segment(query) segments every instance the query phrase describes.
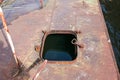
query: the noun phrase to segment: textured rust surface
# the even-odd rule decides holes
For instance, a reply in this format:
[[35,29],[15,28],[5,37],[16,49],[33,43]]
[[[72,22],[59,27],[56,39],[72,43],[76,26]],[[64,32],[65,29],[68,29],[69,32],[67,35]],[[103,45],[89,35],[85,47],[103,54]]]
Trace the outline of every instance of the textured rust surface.
[[[48,62],[45,68],[40,74],[38,78],[38,80],[118,80],[118,74],[116,66],[116,62],[114,60],[114,55],[112,51],[111,45],[112,44],[108,42],[109,38],[106,27],[100,7],[99,2],[96,0],[50,0],[45,8],[44,8],[40,10],[36,10],[32,12],[22,16],[15,20],[8,26],[11,32],[12,37],[15,45],[16,51],[18,57],[25,67],[26,70],[39,56],[39,53],[34,52],[34,47],[35,45],[39,45],[41,44],[43,35],[42,30],[47,30],[45,31],[54,30],[64,30],[81,31],[81,34],[78,34],[77,36],[79,43],[85,44],[83,49],[78,48],[78,54],[77,58],[73,63],[69,64],[63,62],[59,63],[50,63]],[[4,37],[1,31],[0,35],[4,39],[0,38],[1,42],[0,43],[0,49],[2,49],[0,53],[0,76],[3,76],[0,80],[12,80],[9,77],[3,77],[9,75],[9,74],[2,74],[3,70],[6,73],[7,71],[10,72],[9,69],[10,68],[10,71],[13,67],[13,65],[8,61],[6,60],[10,59],[14,64],[14,60],[10,53],[9,48],[6,42],[5,41]],[[37,70],[40,66],[41,66],[39,62],[39,65],[37,65],[24,75],[27,74],[27,77],[25,76],[25,77],[21,79],[19,78],[23,75],[20,75],[13,80],[25,80],[27,80],[24,78],[27,78],[31,79]],[[7,69],[7,67],[2,67],[7,65],[11,66]],[[10,56],[5,56],[6,54],[10,54]],[[5,58],[1,57],[4,56]]]

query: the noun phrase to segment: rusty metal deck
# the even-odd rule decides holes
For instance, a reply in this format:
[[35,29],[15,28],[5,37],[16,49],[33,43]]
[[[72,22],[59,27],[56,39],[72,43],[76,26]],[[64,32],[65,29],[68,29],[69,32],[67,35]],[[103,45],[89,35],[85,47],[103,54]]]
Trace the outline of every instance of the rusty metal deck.
[[[37,59],[39,54],[34,51],[34,46],[36,45],[40,45],[43,35],[42,30],[73,30],[71,31],[80,30],[82,33],[77,35],[78,39],[78,41],[84,45],[84,48],[80,49],[78,47],[78,55],[76,60],[71,63],[63,63],[65,62],[59,63],[47,63],[47,65],[44,70],[40,73],[38,80],[118,80],[118,72],[114,58],[114,54],[111,47],[111,43],[108,42],[109,38],[103,16],[100,8],[99,1],[95,0],[50,0],[45,8],[44,8],[40,10],[36,10],[25,15],[21,16],[17,19],[13,21],[12,21],[11,25],[8,26],[10,30],[16,50],[17,55],[21,62],[24,64],[25,68],[27,68]],[[12,68],[14,64],[14,60],[10,53],[9,48],[9,47],[5,41],[4,37],[1,30],[0,36],[2,36],[0,43],[0,80],[27,80],[25,79],[20,79],[21,76],[16,77],[15,79],[11,79],[6,71],[10,72],[9,69],[13,69]],[[27,73],[29,76],[29,80],[33,77],[34,73],[36,72],[40,65],[40,64],[31,69],[29,73]],[[7,70],[8,65],[11,66]],[[10,55],[6,55],[6,54],[10,54]],[[9,59],[8,61],[6,60]]]

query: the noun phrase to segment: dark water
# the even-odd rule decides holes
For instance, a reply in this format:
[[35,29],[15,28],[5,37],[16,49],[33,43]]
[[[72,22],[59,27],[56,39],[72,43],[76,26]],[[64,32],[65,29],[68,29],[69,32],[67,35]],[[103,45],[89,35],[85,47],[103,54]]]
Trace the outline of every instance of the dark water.
[[72,59],[72,58],[68,52],[63,51],[59,51],[51,50],[50,52],[50,50],[46,52],[44,58],[48,60],[53,60],[62,61],[60,60],[64,61],[62,60],[67,61],[71,61]]
[[104,16],[108,30],[112,44],[112,45],[116,59],[119,70],[120,73],[120,0],[100,0],[102,9],[103,11]]
[[70,61],[75,59],[77,55],[76,50],[76,46],[71,43],[72,40],[77,38],[75,37],[77,36],[75,36],[71,34],[52,34],[48,35],[45,41],[45,43],[43,53],[43,58],[49,60],[65,61]]

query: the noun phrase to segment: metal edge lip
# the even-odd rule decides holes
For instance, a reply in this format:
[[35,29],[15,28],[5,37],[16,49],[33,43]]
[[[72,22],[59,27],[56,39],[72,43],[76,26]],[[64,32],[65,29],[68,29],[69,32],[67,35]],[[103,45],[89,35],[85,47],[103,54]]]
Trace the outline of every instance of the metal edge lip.
[[[75,36],[77,39],[77,35],[74,31],[68,30],[53,30],[46,32],[43,37],[41,45],[41,49],[39,53],[39,57],[44,60],[46,60],[42,58],[43,50],[46,37],[51,34],[71,34]],[[70,61],[49,61],[48,59],[48,63],[52,63],[65,64],[70,64],[74,63],[77,59],[77,56],[74,60]],[[76,47],[75,54],[76,52],[78,57],[78,50],[76,45]]]

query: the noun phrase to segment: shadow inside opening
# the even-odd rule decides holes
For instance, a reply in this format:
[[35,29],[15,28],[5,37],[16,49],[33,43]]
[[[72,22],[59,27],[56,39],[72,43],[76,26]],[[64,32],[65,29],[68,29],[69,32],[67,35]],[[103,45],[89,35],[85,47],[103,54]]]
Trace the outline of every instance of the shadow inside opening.
[[46,59],[52,61],[72,61],[72,60],[76,59],[77,55],[77,46],[72,44],[71,41],[74,39],[76,39],[76,35],[70,34],[50,34],[46,37],[43,50],[43,56],[42,54],[43,59]]

